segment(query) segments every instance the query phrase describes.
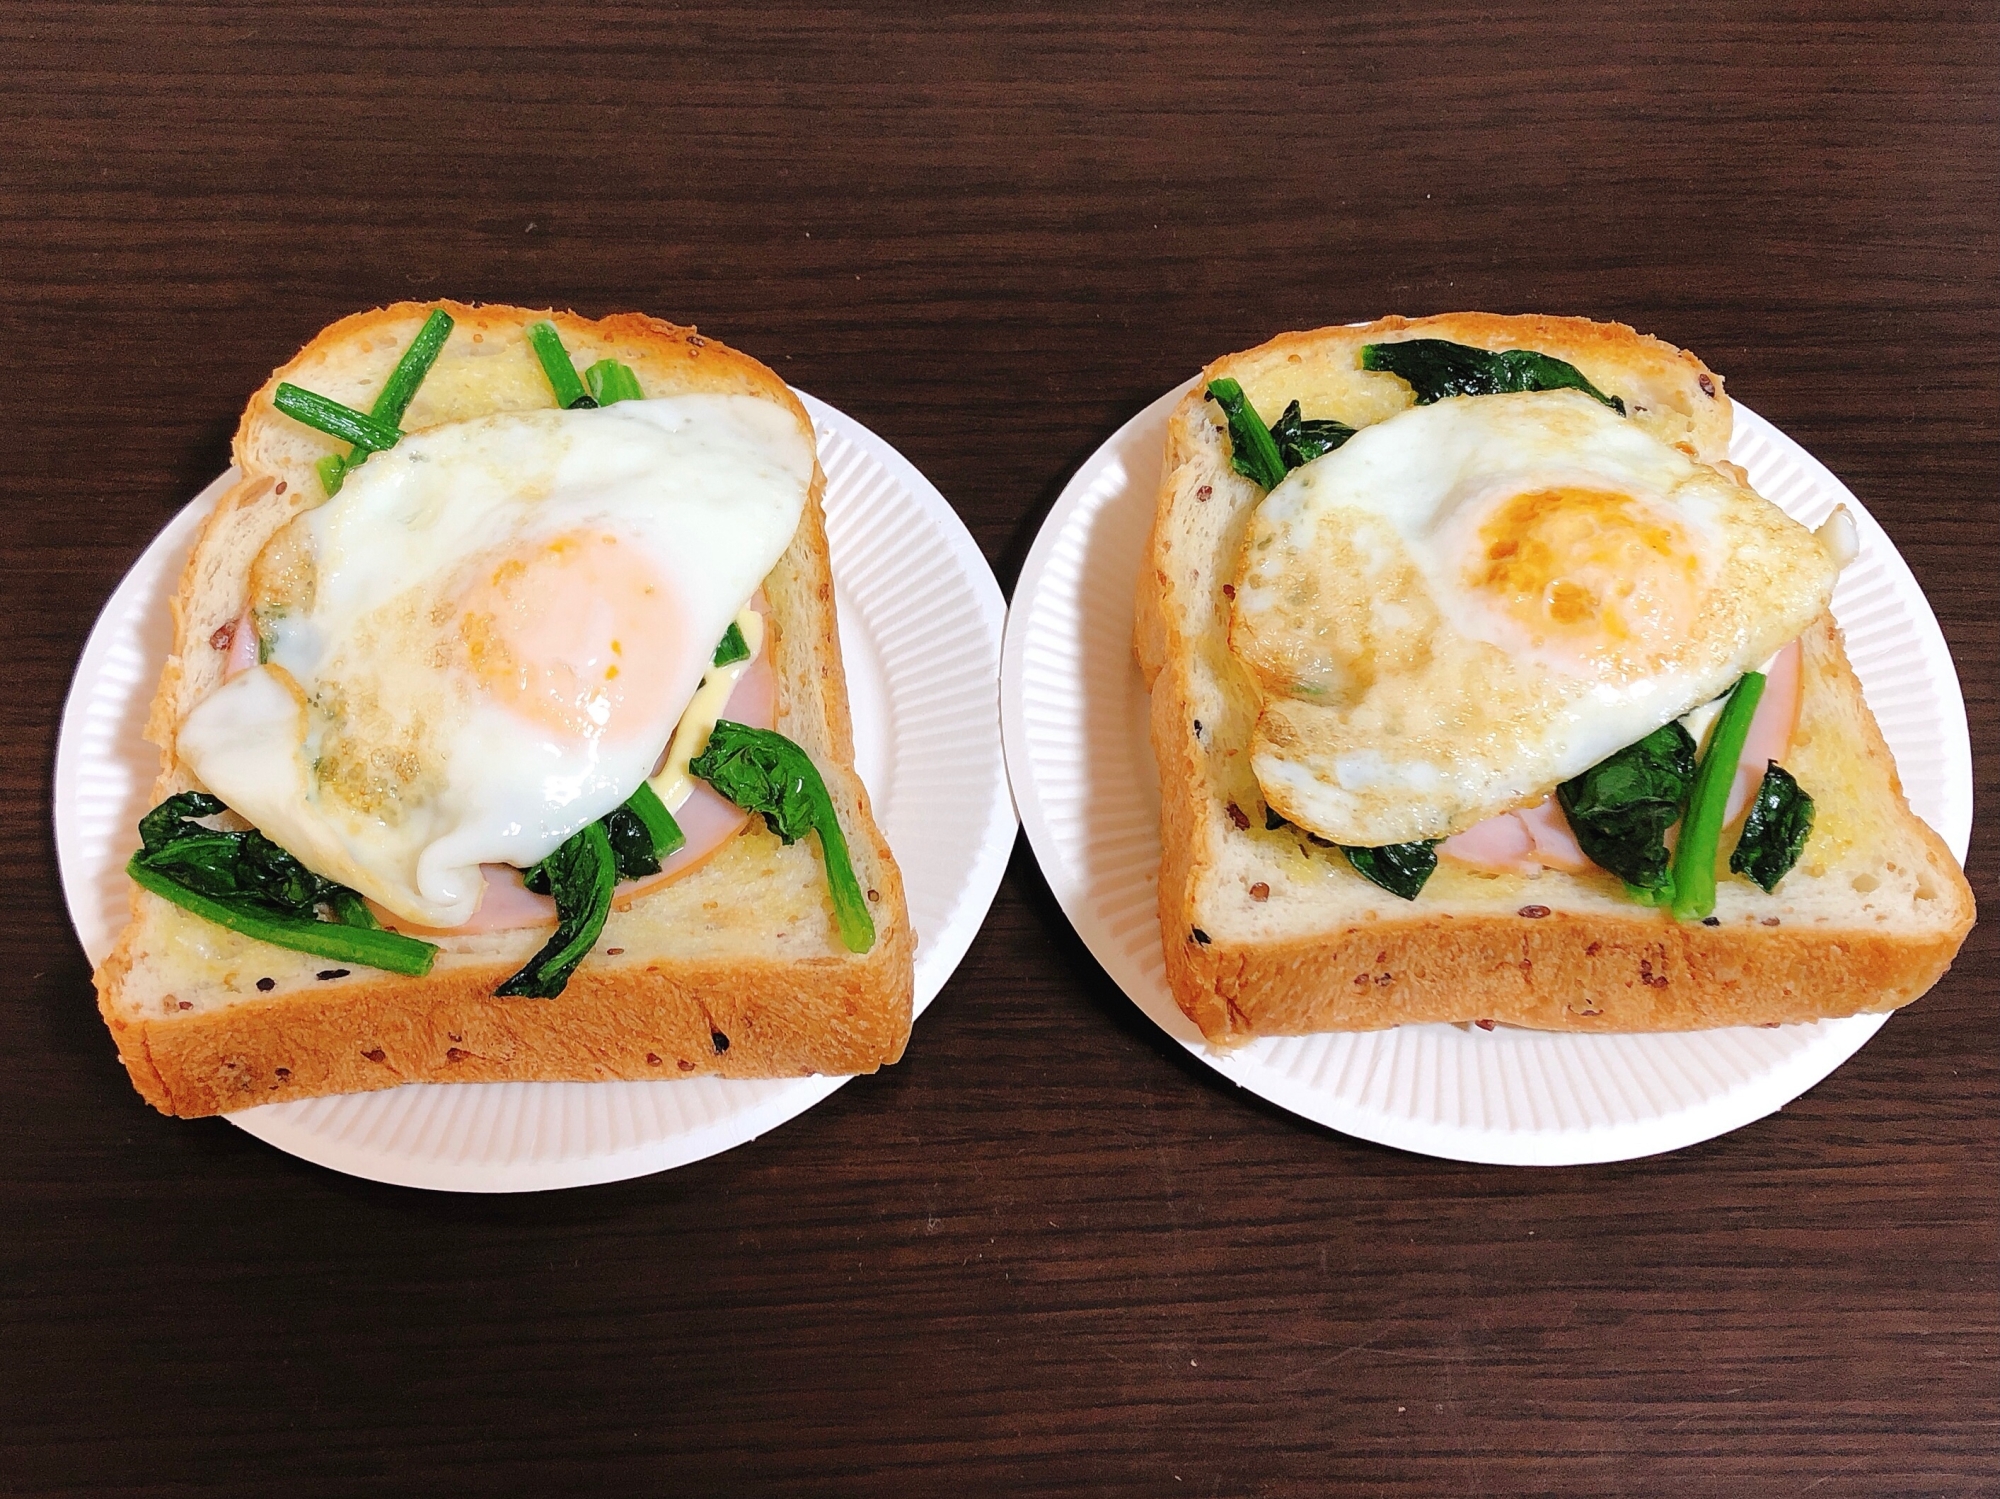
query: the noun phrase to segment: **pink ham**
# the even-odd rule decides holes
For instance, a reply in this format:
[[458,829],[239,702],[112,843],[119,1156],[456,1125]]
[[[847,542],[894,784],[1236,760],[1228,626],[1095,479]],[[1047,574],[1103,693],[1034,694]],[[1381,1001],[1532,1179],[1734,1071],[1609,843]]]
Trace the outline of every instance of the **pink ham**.
[[1535,855],[1535,839],[1525,820],[1517,813],[1511,811],[1490,817],[1462,832],[1446,838],[1440,846],[1439,854],[1475,868],[1496,873],[1537,874],[1542,867]]
[[1782,650],[1771,664],[1764,690],[1750,724],[1725,815],[1725,826],[1733,826],[1742,818],[1771,761],[1782,761],[1788,752],[1796,727],[1802,692],[1802,646],[1796,639]]
[[505,864],[481,865],[485,881],[479,905],[473,916],[461,925],[446,929],[433,929],[404,921],[371,902],[370,910],[385,927],[428,939],[454,935],[472,935],[555,922],[556,912],[553,898],[527,890],[520,870]]
[[1547,867],[1576,873],[1593,867],[1576,842],[1555,798],[1549,797],[1531,807],[1499,814],[1443,841],[1440,853],[1457,861],[1490,872],[1535,875]]
[[1586,871],[1594,866],[1578,844],[1556,798],[1551,796],[1531,808],[1512,814],[1527,825],[1533,837],[1535,855],[1541,866],[1573,873]]
[[[777,697],[777,681],[769,652],[766,648],[747,666],[733,687],[722,716],[747,726],[769,728],[775,724]],[[761,593],[753,602],[763,611],[763,603]]]

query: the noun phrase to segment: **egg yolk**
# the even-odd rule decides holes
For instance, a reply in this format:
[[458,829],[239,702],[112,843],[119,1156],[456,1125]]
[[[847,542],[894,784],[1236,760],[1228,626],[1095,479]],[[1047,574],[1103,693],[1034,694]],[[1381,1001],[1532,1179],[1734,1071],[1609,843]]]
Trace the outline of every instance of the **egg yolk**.
[[673,709],[663,698],[670,674],[657,669],[661,662],[685,658],[688,645],[680,608],[655,569],[637,548],[609,533],[581,532],[485,555],[471,570],[471,582],[459,593],[459,625],[472,672],[496,700],[549,729],[573,738],[623,738],[652,729]]
[[1627,494],[1597,489],[1554,486],[1508,496],[1484,521],[1465,581],[1525,630],[1531,642],[1591,661],[1619,659],[1652,664],[1671,653],[1697,613],[1700,563],[1692,538],[1678,520]]

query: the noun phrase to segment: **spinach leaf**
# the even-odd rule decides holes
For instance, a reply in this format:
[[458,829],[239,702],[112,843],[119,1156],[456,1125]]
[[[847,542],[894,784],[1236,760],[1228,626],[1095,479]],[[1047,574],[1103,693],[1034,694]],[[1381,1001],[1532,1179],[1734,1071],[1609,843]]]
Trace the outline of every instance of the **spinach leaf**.
[[351,889],[335,885],[325,901],[332,920],[347,926],[371,930],[381,930],[380,924],[369,909],[364,898]]
[[[625,803],[598,820],[611,847],[618,880],[636,880],[659,872],[665,859],[685,845],[686,837],[648,782],[642,782]],[[546,859],[523,871],[523,884],[534,893],[550,896],[553,892]]]
[[183,836],[211,831],[193,820],[225,813],[228,809],[220,799],[206,793],[191,791],[171,796],[142,817],[139,827],[143,848],[150,853]]
[[139,826],[143,847],[139,857],[146,866],[167,875],[183,886],[221,900],[248,900],[287,914],[311,916],[320,904],[332,904],[336,895],[354,896],[354,892],[313,873],[296,858],[257,831],[219,831],[195,821],[229,810],[219,799],[202,792],[186,792],[170,798],[144,816]]
[[1574,389],[1581,391],[1623,415],[1627,414],[1622,399],[1602,393],[1573,364],[1535,351],[1520,349],[1493,352],[1440,339],[1416,339],[1402,342],[1366,344],[1362,350],[1362,368],[1395,374],[1410,383],[1416,392],[1416,405],[1426,405],[1447,397]]
[[788,845],[810,831],[818,832],[830,894],[843,944],[852,952],[867,952],[873,945],[876,933],[831,800],[817,769],[803,749],[779,733],[718,719],[702,753],[690,763],[689,772],[709,782],[722,795],[745,810],[761,813],[771,829]]
[[[190,791],[170,798],[147,814],[139,826],[144,846],[129,867],[136,881],[217,923],[278,945],[402,973],[428,973],[438,949],[435,945],[381,930],[358,893],[317,875],[258,831],[221,832],[198,821],[229,810],[218,798]],[[530,889],[556,897],[558,930],[530,962],[495,992],[515,997],[552,997],[560,992],[605,925],[616,881],[658,873],[662,859],[684,845],[685,837],[649,785],[644,783],[625,804],[574,836],[523,876]],[[323,910],[332,920],[315,919]]]
[[128,863],[128,874],[145,888],[217,924],[278,946],[409,975],[427,974],[439,950],[435,945],[379,929],[358,892],[317,875],[257,830],[219,831],[198,821],[229,810],[217,797],[188,791],[167,799],[140,820],[142,847]]
[[215,924],[275,946],[418,978],[429,972],[439,951],[438,946],[396,933],[278,913],[250,903],[219,900],[180,884],[169,875],[145,865],[138,854],[128,864],[128,874],[137,884]]
[[1306,420],[1302,418],[1300,401],[1293,400],[1270,430],[1284,466],[1287,472],[1340,447],[1354,434],[1356,429],[1336,420],[1326,419]]
[[628,805],[622,805],[600,820],[613,855],[617,877],[621,880],[635,880],[660,872],[661,862],[652,833]]
[[255,830],[244,832],[208,832],[184,836],[142,856],[148,867],[170,875],[187,887],[220,899],[246,899],[287,914],[310,915],[340,887],[315,875],[291,855]]
[[554,998],[562,993],[574,971],[599,936],[608,917],[618,875],[617,862],[602,820],[587,825],[532,869],[557,904],[558,926],[553,935],[523,968],[503,982],[495,991],[496,997]]
[[649,782],[641,782],[621,809],[643,824],[651,839],[651,852],[662,861],[685,846],[686,838],[676,820],[662,802]]
[[1238,381],[1223,377],[1209,383],[1206,394],[1225,412],[1231,439],[1231,467],[1268,491],[1284,478],[1286,468],[1272,434],[1249,404]]
[[1265,825],[1267,832],[1290,828],[1318,847],[1338,847],[1354,870],[1373,883],[1406,900],[1415,900],[1437,866],[1436,839],[1373,847],[1338,845],[1290,821],[1267,804],[1265,810]]
[[702,753],[690,763],[690,773],[708,781],[718,792],[743,809],[763,814],[770,829],[788,845],[817,827],[825,791],[815,767],[796,744],[775,733],[719,719]]
[[740,626],[733,620],[713,653],[711,665],[717,669],[749,658],[751,653]]
[[1369,848],[1341,846],[1344,855],[1355,870],[1373,883],[1407,901],[1414,901],[1436,868],[1437,858],[1434,841],[1417,841]]
[[1206,393],[1225,412],[1231,437],[1231,466],[1267,490],[1275,487],[1289,471],[1341,446],[1356,430],[1332,419],[1303,420],[1299,401],[1291,401],[1277,422],[1267,428],[1247,400],[1238,381],[1223,377],[1210,383]]
[[1814,824],[1814,801],[1776,761],[1770,761],[1753,799],[1736,847],[1729,860],[1730,871],[1748,877],[1768,893],[1796,865]]
[[1695,743],[1685,727],[1675,720],[1558,787],[1557,796],[1581,850],[1596,863],[1625,880],[1635,897],[1655,905],[1672,898],[1670,857],[1663,835],[1680,817],[1695,774]]

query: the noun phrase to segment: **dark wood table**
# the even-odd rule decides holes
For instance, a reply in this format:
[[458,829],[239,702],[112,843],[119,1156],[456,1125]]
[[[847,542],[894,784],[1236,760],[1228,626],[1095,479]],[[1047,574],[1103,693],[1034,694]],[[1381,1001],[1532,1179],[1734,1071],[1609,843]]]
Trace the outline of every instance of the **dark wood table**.
[[[1387,5],[947,11],[939,7],[17,6],[0,11],[0,351],[8,409],[0,450],[6,998],[0,1004],[0,1491],[168,1496],[447,1492],[1968,1495],[2000,1489],[1995,925],[1977,929],[1949,977],[1828,1080],[1775,1118],[1662,1160],[1546,1171],[1467,1167],[1352,1142],[1240,1095],[1157,1035],[1086,955],[1022,845],[983,936],[916,1033],[907,1058],[756,1143],[673,1173],[596,1189],[488,1199],[389,1189],[299,1163],[219,1121],[169,1122],[142,1106],[114,1061],[57,888],[48,801],[58,712],[93,613],[158,527],[220,468],[245,394],[320,326],[350,309],[413,295],[650,311],[702,325],[880,431],[939,484],[1008,586],[1063,479],[1118,423],[1208,358],[1294,326],[1473,306],[1623,319],[1695,350],[1852,485],[1901,546],[1941,618],[1967,693],[1982,804],[1995,804],[2000,211],[2000,30],[1990,7],[1729,7],[1511,6],[1452,16]],[[1974,833],[1973,883],[1994,898],[1992,824]]]

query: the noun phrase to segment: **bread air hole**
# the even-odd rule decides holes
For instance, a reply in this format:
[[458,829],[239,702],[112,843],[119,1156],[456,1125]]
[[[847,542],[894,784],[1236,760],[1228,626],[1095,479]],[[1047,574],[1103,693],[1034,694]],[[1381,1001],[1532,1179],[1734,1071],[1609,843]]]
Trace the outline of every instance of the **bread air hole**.
[[1879,886],[1880,882],[1873,874],[1864,873],[1856,876],[1851,881],[1852,887],[1856,892],[1865,894],[1874,892]]

